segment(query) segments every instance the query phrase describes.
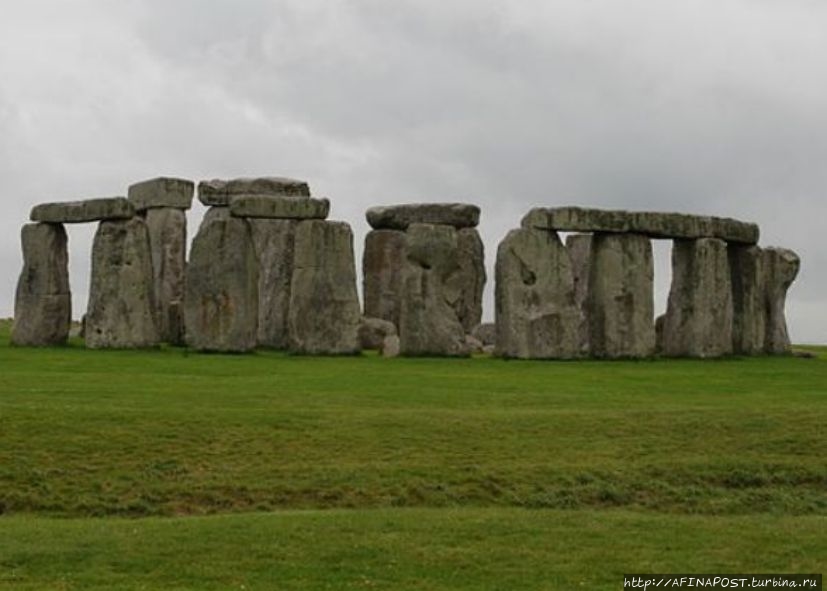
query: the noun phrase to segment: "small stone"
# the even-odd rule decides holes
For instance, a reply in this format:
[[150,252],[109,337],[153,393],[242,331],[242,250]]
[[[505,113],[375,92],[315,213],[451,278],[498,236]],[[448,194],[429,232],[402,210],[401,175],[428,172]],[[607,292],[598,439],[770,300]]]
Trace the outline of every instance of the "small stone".
[[233,197],[230,203],[230,214],[236,217],[283,219],[324,219],[328,216],[330,205],[328,199],[317,199],[264,195],[240,195]]
[[308,184],[303,181],[281,177],[263,177],[259,178],[241,178],[230,180],[221,180],[217,179],[200,182],[198,186],[198,198],[205,206],[229,206],[232,197],[239,195],[275,195],[301,197],[310,197],[310,190]]
[[71,318],[71,298],[68,274],[67,234],[61,224],[39,224],[24,224],[21,234],[24,265],[17,286],[11,344],[22,346],[49,346],[65,344],[69,334]]
[[54,223],[80,223],[110,220],[129,219],[135,216],[135,208],[126,197],[113,197],[71,202],[48,203],[37,205],[31,210],[30,219],[35,222]]
[[359,337],[362,349],[367,350],[380,350],[386,337],[397,335],[396,326],[390,322],[379,318],[363,317],[359,329]]
[[388,358],[394,358],[399,356],[401,351],[400,338],[396,335],[390,335],[384,338],[380,352],[383,357]]
[[159,177],[131,185],[128,190],[128,198],[138,212],[154,208],[171,208],[183,210],[190,210],[194,193],[194,183],[188,180],[165,177]]
[[486,355],[495,355],[496,351],[496,346],[494,345],[484,345],[483,348],[482,353]]
[[152,347],[157,345],[160,337],[156,321],[156,310],[151,248],[148,228],[142,219],[135,218],[128,220],[104,221],[100,223],[93,244],[89,300],[85,328],[85,341],[88,348],[116,348],[123,349]]
[[468,351],[472,354],[478,354],[483,352],[484,346],[482,342],[470,334],[466,336],[466,347]]
[[468,228],[475,227],[479,224],[480,210],[476,205],[457,203],[423,203],[372,207],[367,212],[367,220],[373,229],[407,230],[411,224],[435,224],[452,226],[456,228]]

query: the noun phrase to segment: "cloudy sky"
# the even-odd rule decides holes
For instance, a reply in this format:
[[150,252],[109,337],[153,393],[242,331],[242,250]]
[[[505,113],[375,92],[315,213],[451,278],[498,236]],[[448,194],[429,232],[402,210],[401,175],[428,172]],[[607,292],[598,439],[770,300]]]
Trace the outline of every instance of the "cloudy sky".
[[[497,243],[531,206],[569,204],[621,208],[671,210],[738,217],[761,224],[763,244],[790,247],[802,255],[802,272],[787,302],[793,340],[827,343],[827,248],[823,245],[827,212],[827,2],[820,0],[223,0],[29,0],[3,6],[0,40],[0,316],[12,316],[14,288],[21,265],[18,231],[37,202],[124,194],[130,183],[160,174],[194,179],[285,174],[309,181],[314,194],[332,199],[332,216],[353,224],[358,256],[367,227],[363,210],[374,204],[417,201],[471,201],[483,207],[482,228],[490,268]],[[92,227],[70,227],[71,269],[76,315],[85,309]],[[662,309],[669,280],[668,244],[657,247],[657,299]],[[190,214],[193,226],[204,212],[195,207]],[[493,315],[489,285],[486,316]]]

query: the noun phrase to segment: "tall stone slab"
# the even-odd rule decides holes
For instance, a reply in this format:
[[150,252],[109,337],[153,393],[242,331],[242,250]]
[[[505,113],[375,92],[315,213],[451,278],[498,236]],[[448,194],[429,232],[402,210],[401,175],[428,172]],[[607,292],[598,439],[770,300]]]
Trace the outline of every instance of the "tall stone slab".
[[485,266],[484,246],[478,231],[472,228],[458,229],[457,236],[458,257],[461,291],[457,313],[466,334],[470,334],[480,323],[482,319],[482,297],[487,278]]
[[343,222],[331,222],[319,220],[309,220],[298,223],[296,230],[294,263],[288,319],[290,351],[302,354],[339,355],[354,354],[360,352],[359,331],[361,316],[356,286],[356,278],[352,231],[349,225]]
[[156,310],[152,258],[148,227],[142,219],[137,217],[129,220],[101,221],[93,243],[89,301],[86,317],[85,340],[88,348],[142,348],[156,346],[159,342],[159,333],[156,321]]
[[731,354],[733,350],[732,328],[733,324],[733,301],[730,270],[726,244],[722,239],[704,238],[695,240],[675,240],[672,254],[672,280],[663,332],[663,355],[708,358]]
[[555,232],[529,229],[512,230],[498,246],[496,265],[496,303],[497,355],[508,358],[535,359],[570,359],[580,356],[580,344],[579,329],[582,315],[575,302],[575,289],[571,258]]
[[184,329],[183,306],[185,294],[186,253],[187,241],[187,221],[185,212],[177,208],[162,207],[147,209],[143,214],[149,233],[153,269],[157,322],[161,341],[179,346],[184,344]]
[[11,339],[12,344],[23,346],[48,346],[65,344],[69,334],[71,318],[71,298],[68,273],[67,238],[64,226],[60,224],[37,223],[24,225],[21,234],[22,249],[24,265],[17,285],[14,318]]
[[185,316],[186,324],[186,341],[189,346],[200,351],[231,352],[241,353],[252,350],[256,346],[258,319],[258,264],[250,226],[246,220],[232,217],[220,211],[208,221],[203,222],[192,244],[186,278]]
[[581,312],[581,318],[579,330],[580,350],[583,355],[588,355],[590,347],[590,329],[588,309],[589,282],[592,256],[592,248],[593,234],[572,234],[567,237],[565,243],[571,259],[575,290],[575,301],[578,308]]
[[295,238],[297,222],[293,220],[261,219],[250,219],[252,235],[259,264],[259,276],[258,291],[259,295],[257,340],[260,346],[276,349],[287,349],[289,345],[288,330],[288,317],[294,261]]
[[469,354],[466,341],[466,332],[457,314],[463,286],[459,254],[457,230],[451,226],[415,223],[410,225],[407,232],[407,253],[404,269],[399,333],[402,354],[412,356],[465,356]]
[[598,358],[646,358],[654,355],[656,343],[654,311],[654,266],[651,242],[648,237],[637,234],[608,234],[598,233],[593,236],[587,314],[589,319],[591,355]]
[[391,322],[398,328],[400,319],[403,284],[402,276],[406,258],[406,236],[404,232],[395,230],[373,230],[366,235],[363,257],[363,283],[364,313],[366,317],[378,318]]
[[765,339],[765,351],[770,354],[785,354],[790,352],[791,348],[787,327],[785,315],[786,295],[791,285],[796,278],[800,269],[800,260],[797,254],[790,250],[771,247],[763,250],[763,262],[766,282],[765,301],[767,317]]
[[764,353],[767,315],[765,302],[766,282],[764,270],[764,256],[761,247],[730,243],[728,248],[733,296],[733,352],[740,355],[755,355]]

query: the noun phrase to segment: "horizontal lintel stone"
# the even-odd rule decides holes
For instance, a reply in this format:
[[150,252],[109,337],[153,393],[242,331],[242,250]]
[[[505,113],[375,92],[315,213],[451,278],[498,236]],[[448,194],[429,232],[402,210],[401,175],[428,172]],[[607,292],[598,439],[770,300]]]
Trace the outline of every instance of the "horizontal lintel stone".
[[476,227],[479,223],[480,213],[480,208],[476,205],[460,203],[422,203],[372,207],[367,212],[367,220],[373,229],[405,230],[412,224],[425,224],[448,225],[459,229]]
[[310,197],[309,184],[303,181],[284,177],[261,177],[259,178],[241,178],[229,180],[216,179],[207,181],[201,181],[198,185],[198,198],[205,206],[229,206],[232,197],[240,195],[261,195],[301,197]]
[[757,244],[759,237],[759,228],[757,224],[744,222],[733,219],[675,213],[645,212],[633,212],[622,210],[608,210],[573,207],[560,207],[556,208],[533,208],[522,219],[522,227],[528,229],[539,229],[569,232],[588,232],[633,233],[646,235],[653,238],[682,239],[716,238],[729,242],[747,244]]
[[128,197],[138,212],[153,208],[161,208],[166,207],[184,210],[190,210],[194,193],[194,183],[188,180],[168,177],[160,177],[132,184],[128,190]]
[[45,223],[83,223],[107,220],[130,219],[135,216],[135,209],[132,203],[125,197],[112,197],[70,202],[47,203],[36,205],[32,210],[30,214],[31,221]]
[[231,198],[230,205],[230,212],[233,217],[241,217],[279,219],[326,219],[329,212],[330,204],[327,199],[300,198],[287,196],[253,195],[238,195]]

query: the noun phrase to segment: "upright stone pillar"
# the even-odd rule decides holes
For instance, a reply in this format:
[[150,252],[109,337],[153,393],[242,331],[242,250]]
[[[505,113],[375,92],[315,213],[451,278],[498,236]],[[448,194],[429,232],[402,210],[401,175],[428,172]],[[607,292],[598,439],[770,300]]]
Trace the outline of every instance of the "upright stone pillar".
[[728,247],[732,281],[733,299],[733,352],[740,355],[756,355],[764,352],[767,319],[765,299],[766,287],[766,279],[764,269],[764,256],[761,247],[730,243]]
[[693,240],[675,240],[672,255],[672,282],[664,325],[663,347],[665,355],[708,358],[731,354],[733,350],[732,328],[733,324],[733,301],[730,270],[726,242],[712,237]]
[[275,349],[287,349],[289,345],[288,318],[295,251],[296,220],[282,219],[250,219],[253,239],[259,263],[258,345]]
[[589,283],[592,255],[593,234],[572,234],[566,238],[566,247],[570,255],[575,288],[575,301],[578,308],[581,312],[581,318],[579,330],[580,350],[584,356],[589,354],[590,346],[590,330],[588,306]]
[[396,230],[372,230],[366,236],[363,257],[363,282],[364,316],[378,318],[391,322],[398,328],[399,326],[403,288],[403,279],[402,275],[406,258],[406,238],[404,232]]
[[203,224],[193,242],[186,277],[185,315],[187,344],[196,350],[224,352],[247,352],[256,346],[258,315],[258,264],[250,226],[246,220],[220,215]]
[[580,356],[580,331],[581,313],[575,301],[575,289],[571,258],[556,232],[530,229],[512,230],[499,245],[496,264],[496,306],[497,352],[502,357],[529,359],[570,359]]
[[785,354],[790,352],[791,348],[787,327],[785,315],[786,296],[789,288],[797,276],[800,269],[800,259],[792,250],[777,248],[766,248],[763,252],[763,262],[766,274],[766,285],[765,302],[767,315],[765,341],[765,351],[770,354]]
[[138,217],[127,220],[109,220],[101,222],[95,236],[93,246],[89,301],[86,317],[85,339],[88,348],[142,348],[156,346],[159,341],[154,294],[153,270],[148,229],[144,221]]
[[456,312],[462,295],[462,278],[459,257],[457,230],[453,226],[417,223],[409,226],[407,233],[407,256],[404,268],[404,283],[399,330],[402,354],[413,356],[464,356],[468,354],[464,328]]
[[462,228],[457,231],[457,242],[461,291],[457,313],[466,334],[470,334],[482,321],[482,299],[484,287],[487,279],[485,267],[484,246],[478,231],[474,228]]
[[191,206],[194,190],[194,182],[181,179],[161,177],[130,185],[128,196],[136,211],[143,215],[149,231],[152,258],[157,321],[161,341],[177,345],[184,344],[183,302],[185,295],[187,228],[186,212]]
[[299,222],[296,228],[294,263],[288,318],[290,351],[302,354],[340,355],[355,354],[360,351],[359,332],[361,316],[356,285],[355,261],[353,251],[353,236],[349,225],[343,222],[333,222],[316,219]]
[[590,336],[591,354],[598,358],[650,358],[655,351],[654,287],[654,268],[651,242],[648,237],[637,234],[607,234],[599,233],[594,236],[590,269],[590,290],[588,298],[588,316],[590,320]]
[[17,286],[14,317],[11,339],[12,344],[23,346],[48,346],[65,344],[69,333],[71,317],[71,298],[68,275],[67,236],[63,224],[37,223],[24,225],[21,233],[22,249],[24,264]]

